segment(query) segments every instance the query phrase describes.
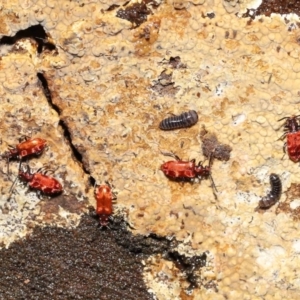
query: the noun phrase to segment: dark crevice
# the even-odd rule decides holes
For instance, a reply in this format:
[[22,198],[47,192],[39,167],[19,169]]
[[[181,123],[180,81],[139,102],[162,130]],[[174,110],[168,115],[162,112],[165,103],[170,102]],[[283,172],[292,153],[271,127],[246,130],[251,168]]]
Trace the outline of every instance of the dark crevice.
[[[83,162],[83,158],[81,154],[72,142],[71,134],[68,127],[66,123],[61,119],[59,122],[59,127],[60,125],[63,130],[64,136],[65,138],[68,142],[73,155],[75,159],[79,162],[83,169],[86,174],[90,174],[89,170],[86,168],[84,163]],[[60,109],[57,105],[53,103],[50,89],[49,88],[47,81],[45,77],[42,73],[38,73],[37,76],[40,81],[43,88],[43,91],[48,103],[51,108],[55,110],[58,114],[58,115],[62,114]]]
[[188,289],[189,290],[193,290],[193,289],[201,286],[202,284],[200,278],[200,269],[206,265],[207,259],[207,255],[208,254],[204,253],[202,255],[190,257],[180,254],[176,251],[172,251],[174,252],[169,252],[169,259],[174,262],[177,268],[185,274],[187,282],[191,283]]
[[42,53],[41,52],[46,49],[51,50],[57,49],[55,45],[49,41],[48,36],[43,26],[39,24],[39,25],[30,26],[29,28],[22,30],[18,31],[14,36],[3,36],[0,40],[0,45],[14,45],[18,40],[26,38],[31,38],[35,40],[38,45],[37,50],[38,53]]
[[[153,233],[148,236],[138,235],[132,235],[132,233],[127,230],[127,234],[122,234],[122,239],[116,239],[117,243],[136,255],[147,256],[157,254],[161,254],[164,259],[174,262],[175,266],[184,274],[186,280],[190,285],[187,290],[187,292],[191,292],[195,288],[200,288],[203,284],[201,281],[201,268],[207,265],[207,254],[198,255],[190,257],[184,255],[179,253],[175,250],[179,243],[175,239],[171,239],[163,236],[159,236]],[[112,229],[114,229],[114,226],[120,226],[117,220],[116,224],[112,224]]]
[[51,94],[47,81],[45,77],[42,73],[37,73],[37,76],[42,85],[44,94],[47,100],[49,105],[60,115],[61,112],[59,107],[53,103]]
[[83,170],[86,174],[90,175],[90,171],[84,166],[87,164],[84,164],[82,155],[74,145],[72,142],[71,134],[68,127],[64,121],[60,119],[59,124],[62,127],[65,139],[67,140],[71,149],[72,153],[75,158],[80,164],[81,165]]
[[95,186],[96,182],[95,178],[93,176],[89,176],[89,181],[91,186]]

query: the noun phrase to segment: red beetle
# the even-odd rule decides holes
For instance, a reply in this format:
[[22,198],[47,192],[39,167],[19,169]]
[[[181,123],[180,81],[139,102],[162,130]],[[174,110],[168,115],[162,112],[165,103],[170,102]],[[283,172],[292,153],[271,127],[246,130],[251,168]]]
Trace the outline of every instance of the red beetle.
[[10,146],[10,149],[3,154],[2,157],[9,159],[13,158],[17,158],[22,159],[22,158],[33,154],[38,155],[40,155],[46,146],[47,144],[46,140],[39,138],[26,138],[25,141],[21,142],[15,147]]
[[40,193],[47,194],[45,195],[53,196],[61,193],[63,190],[62,186],[58,180],[52,177],[46,175],[46,171],[45,170],[42,174],[42,169],[38,169],[36,173],[31,173],[31,171],[28,165],[27,164],[27,168],[23,170],[21,170],[21,166],[20,165],[19,174],[19,178],[24,181],[28,182],[30,188],[37,190]]
[[300,129],[299,118],[300,116],[293,116],[291,117],[285,117],[277,121],[281,121],[285,119],[284,132],[283,136],[280,139],[286,136],[287,137],[287,141],[284,145],[284,151],[286,154],[286,148],[290,159],[294,162],[298,162],[300,159]]
[[16,147],[9,146],[10,148],[8,151],[4,152],[1,156],[2,158],[6,158],[8,163],[7,168],[7,172],[9,175],[9,160],[12,159],[16,159],[14,158],[20,159],[20,165],[21,163],[22,158],[32,155],[40,155],[43,151],[47,144],[46,140],[39,138],[31,138],[25,137],[24,141],[19,143]]
[[97,203],[96,212],[99,217],[99,222],[101,226],[103,226],[107,227],[110,216],[113,214],[113,201],[116,200],[116,196],[112,191],[110,184],[108,182],[104,185],[96,186],[95,190],[94,192]]
[[192,181],[195,177],[200,179],[204,177],[210,177],[214,188],[217,192],[217,190],[211,175],[211,168],[212,156],[211,154],[209,165],[204,167],[200,161],[197,166],[195,160],[188,161],[184,161],[180,159],[177,155],[168,153],[162,153],[165,155],[174,157],[176,160],[166,162],[161,165],[161,169],[166,176],[174,180],[185,181]]

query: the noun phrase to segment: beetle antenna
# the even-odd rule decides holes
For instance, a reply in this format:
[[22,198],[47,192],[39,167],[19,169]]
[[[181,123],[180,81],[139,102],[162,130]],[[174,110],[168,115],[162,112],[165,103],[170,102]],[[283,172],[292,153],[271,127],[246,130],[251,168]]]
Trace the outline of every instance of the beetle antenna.
[[[210,169],[211,170],[211,166],[213,161],[214,155],[215,150],[213,150],[210,154],[209,163],[209,167]],[[212,183],[213,188],[217,193],[218,191],[214,182],[213,178],[211,174],[211,172],[210,170],[209,174],[210,179]]]
[[211,167],[214,156],[214,154],[215,150],[213,150],[210,154],[209,163],[209,167]]
[[9,178],[9,157],[7,157],[7,174]]
[[12,185],[9,191],[9,195],[8,198],[9,200],[13,192],[13,189],[19,177],[17,175],[15,179],[16,180],[14,180]]
[[[289,119],[292,117],[284,117],[280,119],[277,121],[281,121],[285,119]],[[293,118],[297,118],[300,117],[300,115],[297,115],[293,116]]]
[[166,152],[160,151],[162,155],[167,156],[169,156],[175,158],[175,159],[180,161],[181,160],[172,150],[170,153]]
[[19,170],[20,170],[22,162],[22,158],[20,158],[18,169]]
[[213,188],[217,193],[218,191],[214,182],[213,178],[211,174],[209,174],[210,179],[212,183]]

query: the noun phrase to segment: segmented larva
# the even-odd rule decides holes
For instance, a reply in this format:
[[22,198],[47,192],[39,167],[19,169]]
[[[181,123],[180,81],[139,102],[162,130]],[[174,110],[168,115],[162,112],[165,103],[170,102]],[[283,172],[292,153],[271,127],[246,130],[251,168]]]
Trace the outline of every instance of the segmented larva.
[[282,191],[282,184],[280,179],[279,176],[273,173],[269,175],[271,176],[270,177],[271,191],[264,197],[259,201],[259,208],[265,209],[270,207],[276,203],[280,198]]
[[171,130],[176,129],[189,127],[197,123],[198,119],[198,115],[196,111],[192,110],[185,112],[177,116],[168,117],[160,122],[159,127],[162,130]]

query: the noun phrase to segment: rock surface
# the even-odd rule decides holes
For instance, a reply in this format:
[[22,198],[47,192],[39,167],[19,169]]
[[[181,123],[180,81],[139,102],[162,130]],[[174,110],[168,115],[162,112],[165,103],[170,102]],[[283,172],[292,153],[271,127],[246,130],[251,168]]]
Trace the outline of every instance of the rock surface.
[[[64,193],[52,199],[39,199],[34,191],[26,192],[27,188],[18,183],[11,195],[9,190],[18,170],[18,161],[10,160],[9,167],[11,174],[7,174],[7,160],[1,159],[0,242],[6,247],[32,231],[34,226],[53,224],[69,228],[77,226],[82,215],[90,204],[94,206],[93,183],[101,184],[107,181],[113,183],[118,194],[118,201],[115,210],[124,215],[136,234],[172,237],[178,241],[177,251],[187,257],[207,256],[205,265],[197,265],[199,269],[196,275],[181,270],[176,259],[172,262],[156,254],[146,261],[144,278],[148,287],[160,299],[297,299],[300,288],[298,264],[299,245],[299,166],[283,154],[283,123],[277,122],[281,118],[299,114],[300,78],[299,47],[300,35],[298,9],[296,1],[281,1],[282,6],[278,6],[276,1],[232,1],[228,0],[160,1],[29,1],[8,1],[1,8],[0,45],[1,153],[18,144],[21,136],[38,136],[48,141],[48,149],[38,157],[27,160],[33,171],[47,164],[64,186]],[[215,195],[209,179],[193,184],[170,181],[160,170],[160,165],[168,159],[161,152],[173,152],[185,160],[203,161],[201,133],[202,127],[231,149],[229,160],[213,160],[212,175],[219,193]],[[198,123],[190,128],[167,132],[159,131],[158,124],[165,116],[195,109],[200,117]],[[263,212],[254,212],[260,198],[268,192],[270,172],[278,174],[282,178],[283,192],[279,204]]]

